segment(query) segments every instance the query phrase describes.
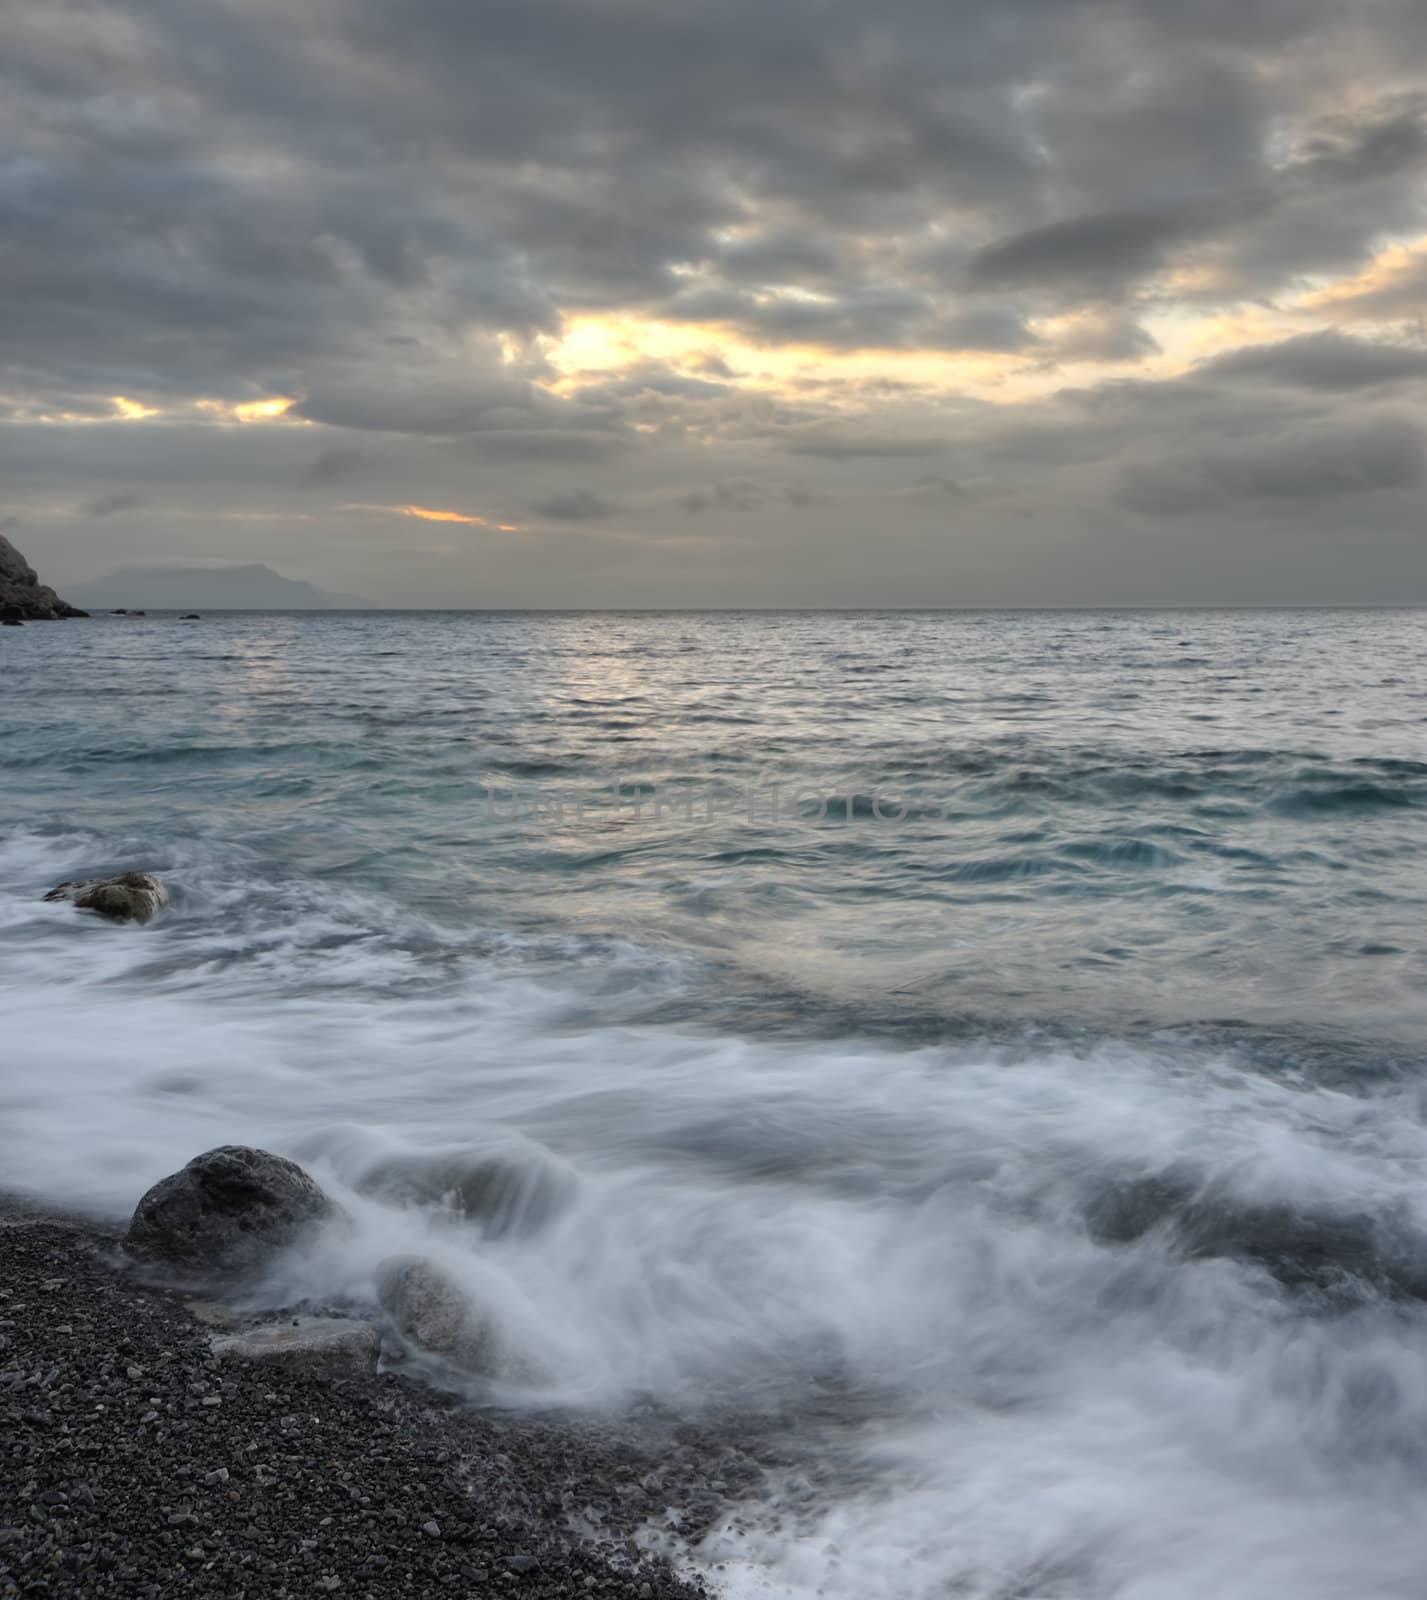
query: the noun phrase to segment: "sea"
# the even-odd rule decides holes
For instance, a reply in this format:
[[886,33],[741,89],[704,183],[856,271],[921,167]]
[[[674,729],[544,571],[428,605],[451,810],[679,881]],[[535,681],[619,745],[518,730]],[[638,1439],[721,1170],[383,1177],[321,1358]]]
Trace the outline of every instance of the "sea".
[[[781,1441],[756,1489],[734,1489],[713,1533],[672,1553],[731,1600],[1421,1600],[1427,1546],[1427,611],[300,613],[113,616],[0,631],[0,1188],[121,1222],[147,1186],[211,1145],[250,1142],[299,1159],[346,1207],[353,1224],[292,1260],[258,1295],[368,1304],[377,1262],[396,1252],[431,1255],[491,1311],[525,1360],[471,1403],[622,1418],[655,1409]],[[41,896],[58,881],[128,868],[159,873],[173,905],[150,925],[116,927]]]

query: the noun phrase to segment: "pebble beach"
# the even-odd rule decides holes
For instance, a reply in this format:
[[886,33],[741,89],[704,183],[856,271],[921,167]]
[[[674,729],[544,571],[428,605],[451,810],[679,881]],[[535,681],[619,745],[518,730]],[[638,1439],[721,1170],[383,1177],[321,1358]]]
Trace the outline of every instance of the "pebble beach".
[[144,1287],[122,1266],[117,1236],[78,1222],[11,1210],[0,1230],[0,1596],[268,1596],[588,1595],[620,1600],[690,1600],[704,1593],[633,1538],[695,1451],[652,1424],[644,1436],[545,1419],[516,1419],[474,1410],[402,1376],[326,1376],[216,1359],[211,1331],[181,1295]]

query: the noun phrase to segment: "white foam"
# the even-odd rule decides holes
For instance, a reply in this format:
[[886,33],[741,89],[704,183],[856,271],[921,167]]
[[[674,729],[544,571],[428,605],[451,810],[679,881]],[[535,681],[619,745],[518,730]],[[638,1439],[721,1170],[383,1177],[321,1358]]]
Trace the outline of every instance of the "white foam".
[[[443,981],[410,986],[406,935],[442,942],[442,929],[381,930],[375,909],[295,896],[280,939],[246,932],[236,891],[229,925],[187,926],[183,905],[148,930],[110,929],[34,902],[32,885],[0,904],[7,939],[2,998],[12,1023],[2,1090],[7,1186],[121,1218],[148,1184],[214,1143],[251,1142],[298,1155],[341,1200],[355,1222],[289,1263],[263,1293],[370,1298],[375,1265],[390,1253],[428,1253],[494,1309],[550,1377],[526,1402],[617,1406],[646,1393],[688,1410],[718,1405],[797,1416],[818,1382],[846,1398],[848,1425],[807,1439],[816,1484],[772,1484],[688,1558],[734,1595],[1092,1600],[1336,1600],[1420,1593],[1420,1502],[1427,1479],[1427,1322],[1420,1307],[1381,1303],[1323,1316],[1248,1260],[1184,1260],[1156,1230],[1117,1246],[1091,1236],[1086,1207],[1107,1180],[1172,1174],[1222,1204],[1396,1219],[1426,1236],[1423,1107],[1406,1091],[1369,1097],[1271,1079],[1225,1056],[1111,1043],[1077,1051],[1041,1045],[892,1049],[767,1042],[619,1023],[618,995],[497,953],[442,943]],[[490,1150],[493,1144],[569,1164],[574,1198],[537,1227],[494,1236],[447,1206],[382,1201],[367,1185],[378,1162]],[[28,879],[63,875],[67,846],[29,842]]]

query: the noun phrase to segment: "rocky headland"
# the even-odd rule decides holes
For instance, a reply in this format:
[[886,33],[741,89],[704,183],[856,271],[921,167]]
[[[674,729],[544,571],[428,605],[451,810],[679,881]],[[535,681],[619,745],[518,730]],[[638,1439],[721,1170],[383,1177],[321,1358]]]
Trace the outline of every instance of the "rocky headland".
[[33,621],[46,621],[89,616],[87,612],[63,601],[52,588],[40,583],[36,571],[8,539],[0,534],[0,626]]

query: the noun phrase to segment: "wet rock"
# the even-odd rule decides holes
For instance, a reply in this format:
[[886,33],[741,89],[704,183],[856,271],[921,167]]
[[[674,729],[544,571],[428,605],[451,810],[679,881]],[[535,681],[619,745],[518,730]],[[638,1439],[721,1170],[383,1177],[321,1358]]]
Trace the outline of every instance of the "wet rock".
[[168,893],[159,878],[144,872],[126,872],[106,879],[70,881],[58,885],[43,896],[46,901],[69,901],[77,907],[90,910],[113,921],[147,922],[169,903]]
[[237,1334],[212,1336],[211,1349],[221,1359],[280,1365],[289,1370],[334,1376],[375,1374],[380,1351],[380,1336],[373,1325],[352,1319],[301,1318],[292,1323],[277,1323],[259,1326]]
[[160,1181],[141,1198],[124,1241],[129,1254],[139,1260],[204,1274],[224,1276],[256,1269],[276,1252],[297,1242],[308,1230],[337,1215],[339,1210],[305,1170],[286,1158],[248,1147],[224,1146],[195,1157],[182,1170]]

